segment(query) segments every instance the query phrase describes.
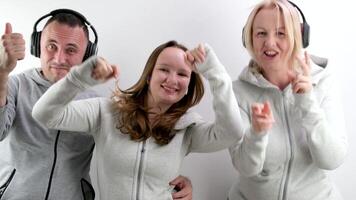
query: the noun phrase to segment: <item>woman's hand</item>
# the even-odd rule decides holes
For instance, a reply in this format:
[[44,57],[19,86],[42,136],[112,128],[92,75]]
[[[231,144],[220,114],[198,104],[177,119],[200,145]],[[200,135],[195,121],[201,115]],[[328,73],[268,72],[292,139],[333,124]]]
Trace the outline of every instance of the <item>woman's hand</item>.
[[191,182],[189,178],[180,175],[168,184],[175,186],[175,189],[177,189],[177,192],[172,193],[173,200],[192,200],[192,195],[193,191]]
[[105,82],[106,81],[112,78],[113,78],[117,79],[119,75],[119,69],[116,65],[112,65],[107,62],[104,58],[98,57],[96,62],[96,66],[94,68],[92,72],[92,78],[96,80]]
[[190,65],[192,66],[194,72],[195,70],[196,72],[196,64],[200,64],[204,62],[205,60],[206,53],[203,44],[199,44],[198,47],[195,48],[191,50],[187,51],[186,50],[187,58],[187,59]]
[[304,53],[304,58],[302,58],[299,56],[296,58],[298,61],[301,67],[301,72],[295,72],[297,71],[291,72],[289,72],[288,77],[289,75],[291,81],[292,87],[293,92],[298,94],[307,93],[311,91],[312,87],[311,77],[310,72],[310,58],[306,51]]
[[260,103],[254,103],[251,105],[252,115],[252,127],[255,133],[260,133],[265,132],[271,129],[272,126],[275,121],[270,107],[270,103],[267,101],[262,104]]

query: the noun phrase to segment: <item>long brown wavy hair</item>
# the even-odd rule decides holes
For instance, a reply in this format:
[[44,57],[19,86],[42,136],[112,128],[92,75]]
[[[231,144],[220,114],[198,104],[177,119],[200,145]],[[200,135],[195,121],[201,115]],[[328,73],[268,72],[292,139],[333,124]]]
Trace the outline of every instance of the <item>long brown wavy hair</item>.
[[158,144],[164,145],[169,143],[175,135],[176,133],[173,129],[176,123],[182,115],[184,115],[189,108],[199,103],[204,94],[204,87],[202,79],[199,74],[193,71],[192,72],[187,94],[178,102],[172,105],[166,112],[159,115],[155,123],[151,124],[148,117],[149,113],[149,109],[146,105],[145,101],[148,94],[149,82],[148,80],[152,73],[158,57],[163,50],[168,47],[175,47],[187,51],[186,47],[174,41],[169,41],[157,47],[151,54],[146,64],[143,72],[138,82],[126,90],[120,90],[117,85],[112,97],[114,110],[117,112],[118,120],[117,127],[123,134],[129,134],[132,140],[138,141],[142,141],[152,136]]

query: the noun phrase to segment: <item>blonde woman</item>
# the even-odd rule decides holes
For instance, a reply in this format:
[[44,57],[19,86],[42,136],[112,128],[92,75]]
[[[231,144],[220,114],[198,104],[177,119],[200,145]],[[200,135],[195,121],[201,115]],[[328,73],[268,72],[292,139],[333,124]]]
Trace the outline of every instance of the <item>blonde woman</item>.
[[[338,89],[328,68],[324,69],[312,63],[307,53],[303,53],[302,47],[303,43],[301,24],[297,8],[289,2],[284,0],[264,0],[255,7],[249,16],[244,29],[244,43],[251,56],[251,61],[238,78],[233,84],[240,108],[242,117],[245,125],[251,128],[239,144],[230,148],[231,157],[234,165],[241,175],[231,189],[229,195],[229,200],[335,200],[342,199],[327,176],[327,170],[334,170],[343,163],[347,153],[347,143],[342,111],[336,94]],[[251,102],[262,102],[251,106]],[[256,121],[256,116],[262,117]]]

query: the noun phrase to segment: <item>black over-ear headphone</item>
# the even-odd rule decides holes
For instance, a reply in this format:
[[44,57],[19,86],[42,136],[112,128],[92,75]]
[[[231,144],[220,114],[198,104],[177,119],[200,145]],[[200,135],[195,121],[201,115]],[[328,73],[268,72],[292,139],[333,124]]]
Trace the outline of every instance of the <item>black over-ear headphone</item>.
[[67,9],[58,9],[50,12],[50,13],[43,16],[36,21],[34,25],[33,32],[31,36],[31,54],[37,57],[40,57],[40,47],[41,31],[37,31],[37,26],[40,21],[45,18],[49,16],[54,16],[61,13],[66,13],[71,14],[75,16],[81,20],[84,24],[90,27],[93,32],[95,37],[95,41],[92,43],[89,39],[86,49],[83,59],[83,61],[90,57],[91,56],[96,54],[97,52],[97,46],[98,38],[97,33],[95,29],[86,19],[82,14],[73,10]]
[[[301,9],[294,3],[290,1],[288,1],[289,3],[297,9],[301,16],[303,21],[301,24],[302,40],[302,44],[303,48],[305,48],[309,46],[310,32],[310,27],[306,20],[304,15]],[[246,47],[244,33],[244,29],[246,28],[243,28],[242,32],[242,36],[243,46]]]
[[296,8],[299,12],[302,18],[303,22],[301,24],[302,39],[302,43],[304,49],[305,48],[309,46],[310,32],[310,27],[306,20],[306,19],[301,9],[294,3],[290,1],[287,1]]

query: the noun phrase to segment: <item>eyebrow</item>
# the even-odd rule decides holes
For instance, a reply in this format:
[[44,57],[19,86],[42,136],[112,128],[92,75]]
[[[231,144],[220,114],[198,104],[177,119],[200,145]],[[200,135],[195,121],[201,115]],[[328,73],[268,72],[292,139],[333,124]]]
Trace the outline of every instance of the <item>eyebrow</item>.
[[164,63],[156,63],[156,66],[165,66],[169,67],[171,65]]
[[[266,30],[266,28],[260,27],[257,27],[253,29],[257,30]],[[283,29],[284,31],[286,29],[284,25],[283,27],[278,27],[275,29],[279,30]]]
[[[70,43],[65,45],[67,47],[68,46],[76,48],[80,48],[78,47],[80,46],[74,43]],[[51,39],[50,39],[46,42],[51,43],[53,43],[58,44],[57,40]]]
[[[161,66],[172,67],[170,65],[165,63],[160,63],[162,64],[156,64],[156,66]],[[186,69],[179,69],[180,72],[185,72],[189,73],[190,71]]]

